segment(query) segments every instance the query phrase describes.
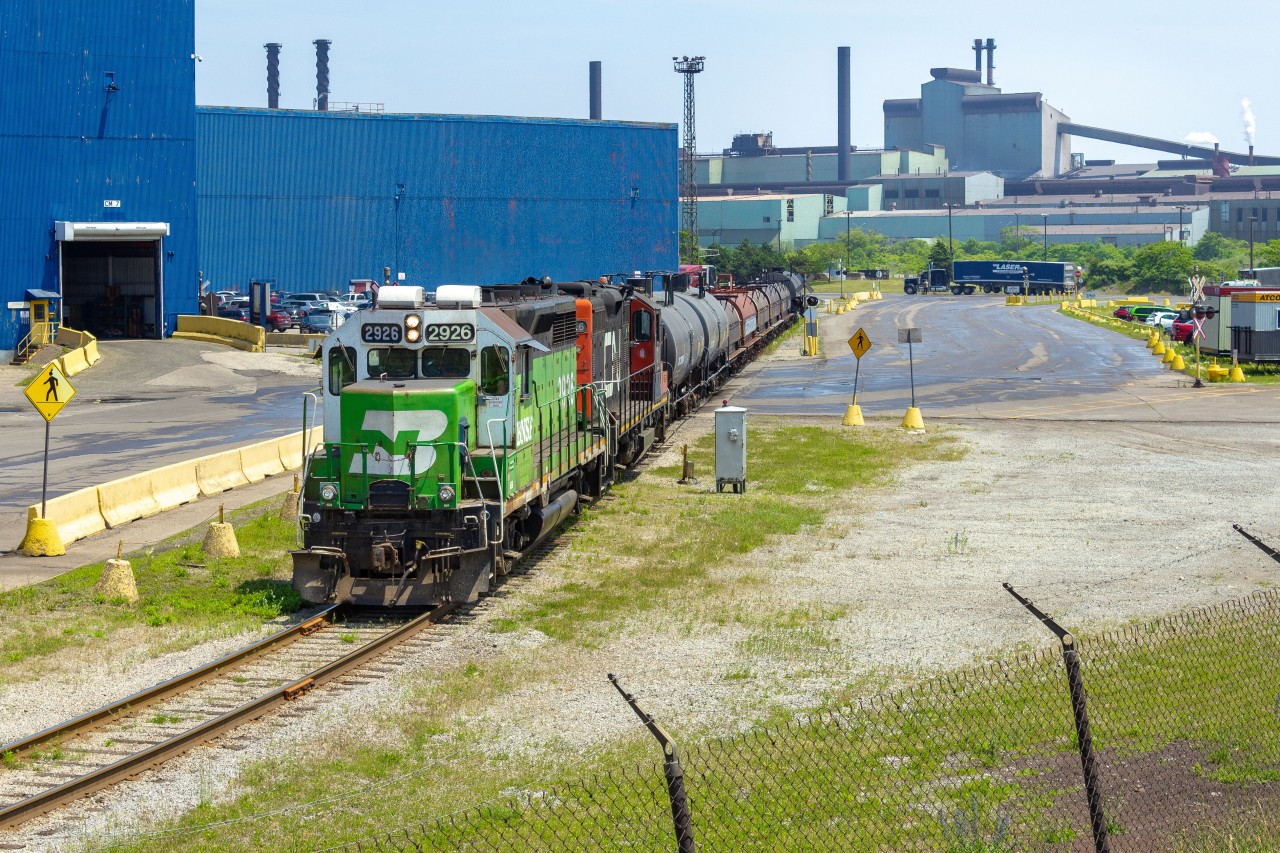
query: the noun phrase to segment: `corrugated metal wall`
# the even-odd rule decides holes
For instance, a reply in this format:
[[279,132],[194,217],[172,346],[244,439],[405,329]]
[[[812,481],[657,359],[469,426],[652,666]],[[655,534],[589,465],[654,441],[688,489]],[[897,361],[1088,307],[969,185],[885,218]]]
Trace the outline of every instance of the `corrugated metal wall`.
[[[166,314],[196,309],[197,250],[195,181],[196,163],[193,54],[194,46],[194,0],[131,0],[127,3],[104,3],[87,0],[6,0],[0,6],[0,157],[6,176],[0,183],[0,299],[17,302],[28,288],[58,289],[57,245],[51,233],[54,220],[170,222],[173,233],[165,242]],[[18,334],[17,313],[0,304],[0,349],[12,349]],[[106,200],[119,201],[119,208],[104,208]]]
[[384,266],[406,273],[406,281],[432,288],[441,283],[489,283],[546,275],[565,280],[638,269],[672,269],[678,263],[678,139],[675,125],[465,116],[348,114],[201,107],[197,110],[202,268],[215,287],[246,286],[251,278],[272,278],[284,290],[342,289],[351,278],[380,278]]

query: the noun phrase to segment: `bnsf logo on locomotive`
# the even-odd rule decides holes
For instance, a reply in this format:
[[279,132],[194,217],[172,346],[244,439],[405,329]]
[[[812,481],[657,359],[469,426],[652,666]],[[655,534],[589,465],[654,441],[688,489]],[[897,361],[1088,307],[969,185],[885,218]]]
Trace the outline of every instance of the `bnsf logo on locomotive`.
[[425,326],[424,340],[428,342],[446,343],[451,342],[470,342],[475,340],[475,328],[472,324],[464,323],[440,323]]
[[366,343],[377,343],[396,344],[401,342],[402,336],[402,329],[398,324],[380,323],[366,323],[361,326],[361,340]]

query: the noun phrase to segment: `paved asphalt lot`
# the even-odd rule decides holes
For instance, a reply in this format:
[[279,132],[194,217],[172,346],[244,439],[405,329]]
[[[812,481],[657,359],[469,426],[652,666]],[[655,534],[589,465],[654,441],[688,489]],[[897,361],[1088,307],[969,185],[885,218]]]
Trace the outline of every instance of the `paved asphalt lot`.
[[[255,355],[208,344],[172,340],[164,341],[101,341],[102,362],[71,379],[78,396],[53,420],[50,435],[49,497],[233,446],[239,446],[302,429],[301,393],[316,386],[319,369],[290,354]],[[0,438],[3,442],[5,464],[0,467],[0,552],[16,548],[25,530],[26,507],[39,501],[45,424],[15,384],[27,371],[6,367],[0,374]]]
[[1280,422],[1280,385],[1216,384],[1191,389],[1192,378],[1169,370],[1138,341],[1060,314],[1051,306],[1007,307],[999,296],[889,296],[840,316],[824,316],[820,322],[824,358],[812,359],[791,355],[757,373],[732,400],[758,413],[841,415],[851,400],[855,362],[846,340],[861,326],[874,344],[861,363],[858,400],[865,417],[901,417],[911,400],[907,344],[897,344],[897,328],[919,327],[923,342],[913,345],[916,399],[925,419],[1043,419],[1060,420]]

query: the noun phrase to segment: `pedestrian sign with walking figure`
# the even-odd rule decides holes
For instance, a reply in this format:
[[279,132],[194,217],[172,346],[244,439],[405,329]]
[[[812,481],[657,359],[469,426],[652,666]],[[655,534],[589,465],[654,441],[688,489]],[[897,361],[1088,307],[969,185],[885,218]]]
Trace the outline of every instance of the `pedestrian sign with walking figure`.
[[25,395],[35,408],[47,422],[51,421],[76,394],[75,389],[58,367],[56,362],[52,362],[37,375],[26,388]]

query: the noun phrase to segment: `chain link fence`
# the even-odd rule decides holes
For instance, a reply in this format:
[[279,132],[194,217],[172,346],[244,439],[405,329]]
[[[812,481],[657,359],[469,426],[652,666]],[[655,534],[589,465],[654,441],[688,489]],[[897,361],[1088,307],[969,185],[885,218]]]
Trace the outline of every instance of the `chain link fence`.
[[[1280,766],[1280,592],[1273,592],[1095,637],[1076,639],[1011,589],[1013,595],[1060,638],[1060,647],[935,679],[831,713],[798,718],[784,725],[691,745],[679,755],[667,745],[661,762],[588,777],[566,785],[522,792],[501,802],[347,845],[347,851],[417,851],[616,850],[620,851],[1005,850],[1220,850],[1254,836],[1265,850],[1280,842]],[[665,734],[623,693],[660,742]],[[688,800],[677,804],[669,793],[683,788]],[[689,818],[687,831],[677,833],[682,809]]]

